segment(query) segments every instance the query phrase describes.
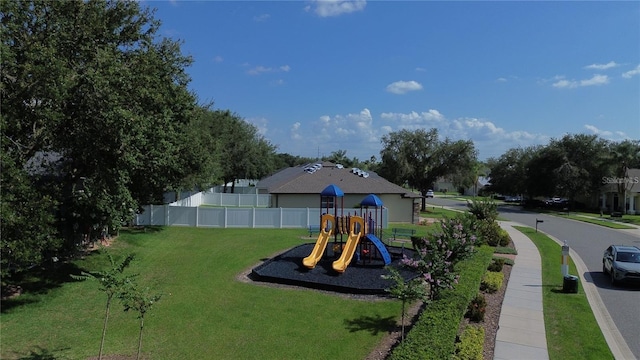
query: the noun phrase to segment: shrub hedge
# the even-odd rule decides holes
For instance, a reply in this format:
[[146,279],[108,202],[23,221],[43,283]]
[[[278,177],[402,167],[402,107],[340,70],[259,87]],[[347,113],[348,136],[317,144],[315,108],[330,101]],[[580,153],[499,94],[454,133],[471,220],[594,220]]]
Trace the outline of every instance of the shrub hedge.
[[483,360],[483,351],[485,332],[484,327],[467,325],[460,337],[460,341],[456,345],[456,352],[452,359],[455,360]]
[[443,290],[439,299],[427,304],[420,316],[403,342],[392,351],[389,359],[394,360],[402,359],[406,360],[445,359],[451,358],[455,352],[456,347],[455,343],[460,324],[470,302],[477,294],[484,273],[492,258],[494,248],[487,246],[481,246],[472,256],[456,264],[456,269],[460,276],[458,284],[452,289]]
[[481,283],[480,290],[485,291],[489,293],[494,293],[499,290],[502,286],[504,279],[504,274],[501,272],[497,272],[487,271],[484,275]]

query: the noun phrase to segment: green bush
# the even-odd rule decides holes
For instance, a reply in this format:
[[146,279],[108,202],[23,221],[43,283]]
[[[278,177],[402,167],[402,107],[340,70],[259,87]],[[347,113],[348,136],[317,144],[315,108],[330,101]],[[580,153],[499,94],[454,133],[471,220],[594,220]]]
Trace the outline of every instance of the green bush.
[[489,271],[484,274],[481,284],[480,289],[489,293],[494,293],[499,290],[502,286],[504,279],[504,274],[501,272],[493,272]]
[[390,360],[429,359],[450,359],[455,352],[455,341],[460,325],[469,303],[476,295],[481,281],[482,275],[492,258],[493,248],[483,246],[470,257],[456,264],[456,270],[460,275],[459,283],[452,289],[443,290],[441,298],[428,304],[402,343],[393,350],[389,358]]
[[460,337],[460,341],[456,345],[456,352],[452,358],[454,360],[483,360],[483,352],[485,332],[483,327],[467,325]]
[[486,219],[477,221],[477,231],[480,242],[487,245],[494,247],[498,246],[501,241],[501,233],[503,230],[497,222],[490,220]]
[[498,245],[501,246],[506,246],[510,244],[511,240],[511,239],[507,231],[501,228],[500,230],[499,237]]
[[486,220],[493,222],[497,219],[498,215],[497,204],[491,199],[475,199],[477,200],[467,201],[467,205],[470,213],[474,215],[477,219],[481,221]]
[[487,269],[488,271],[493,272],[502,272],[503,267],[505,263],[505,259],[503,258],[498,257],[494,257],[491,262]]
[[474,299],[472,299],[467,308],[466,316],[472,321],[479,322],[484,320],[486,309],[487,303],[484,294],[478,293]]

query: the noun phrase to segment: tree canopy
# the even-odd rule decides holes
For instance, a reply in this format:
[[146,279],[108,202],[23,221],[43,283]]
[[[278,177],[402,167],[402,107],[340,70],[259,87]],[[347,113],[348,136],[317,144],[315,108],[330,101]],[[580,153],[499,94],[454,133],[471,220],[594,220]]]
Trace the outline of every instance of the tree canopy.
[[438,178],[461,173],[462,169],[472,169],[477,157],[473,142],[469,140],[463,140],[453,141],[449,139],[440,140],[436,128],[428,130],[422,129],[411,131],[405,129],[387,134],[382,138],[381,163],[379,167],[379,174],[398,185],[407,185],[420,191],[423,197],[422,204],[422,210],[426,209],[426,192],[433,186]]
[[[181,186],[186,178],[199,171],[198,155],[191,151],[192,138],[187,130],[198,109],[196,96],[186,88],[190,80],[185,70],[192,60],[180,52],[180,43],[157,35],[160,24],[149,10],[137,2],[91,0],[55,2],[7,0],[1,3],[3,67],[0,71],[2,112],[2,219],[16,219],[2,222],[2,264],[17,267],[25,262],[34,261],[44,253],[57,251],[55,238],[64,238],[70,247],[82,240],[87,233],[100,232],[104,226],[113,231],[130,218],[140,205],[161,200],[165,190]],[[38,234],[35,239],[46,238],[44,248],[34,247],[31,256],[19,255],[18,245],[33,239],[31,234]]]
[[[629,168],[640,167],[640,142],[636,140],[611,141],[600,138],[596,135],[578,134],[568,134],[559,139],[551,139],[548,144],[524,148],[512,148],[498,158],[489,159],[488,163],[491,169],[489,190],[493,192],[505,194],[525,194],[531,198],[538,196],[562,196],[574,201],[580,194],[596,194],[603,184],[603,177],[625,178]],[[623,195],[624,189],[620,188],[618,192]]]

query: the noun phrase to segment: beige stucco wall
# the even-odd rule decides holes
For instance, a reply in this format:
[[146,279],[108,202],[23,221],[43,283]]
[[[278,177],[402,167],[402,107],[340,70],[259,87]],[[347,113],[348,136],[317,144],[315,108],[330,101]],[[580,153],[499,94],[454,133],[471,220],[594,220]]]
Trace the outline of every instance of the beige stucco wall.
[[[398,194],[379,195],[384,205],[388,210],[388,222],[405,222],[410,223],[413,221],[417,222],[413,215],[413,204],[414,200],[410,198],[403,198]],[[294,208],[316,208],[320,206],[320,196],[307,194],[272,194],[271,201],[271,207]],[[360,211],[360,207],[355,207],[366,195],[361,194],[353,195],[348,194],[344,196],[344,205],[343,210],[345,215],[352,213],[356,210]],[[342,200],[338,198],[338,208],[342,207]]]

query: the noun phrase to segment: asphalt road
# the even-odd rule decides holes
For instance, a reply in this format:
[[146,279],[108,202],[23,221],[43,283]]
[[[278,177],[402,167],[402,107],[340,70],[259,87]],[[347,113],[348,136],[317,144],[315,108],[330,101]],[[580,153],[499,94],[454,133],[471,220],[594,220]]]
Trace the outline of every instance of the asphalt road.
[[[587,273],[581,274],[587,279],[592,279],[603,302],[613,321],[636,359],[640,359],[640,286],[635,285],[611,286],[609,278],[602,273],[602,256],[605,249],[612,244],[620,244],[640,246],[640,230],[616,230],[560,217],[524,211],[519,206],[500,206],[499,210],[501,217],[521,224],[535,228],[537,219],[544,221],[538,224],[538,230],[561,241],[566,241],[569,246],[580,257],[587,268]],[[466,209],[466,203],[456,200],[441,198],[427,199],[427,205],[444,206]],[[561,265],[559,260],[557,271],[561,272]]]

